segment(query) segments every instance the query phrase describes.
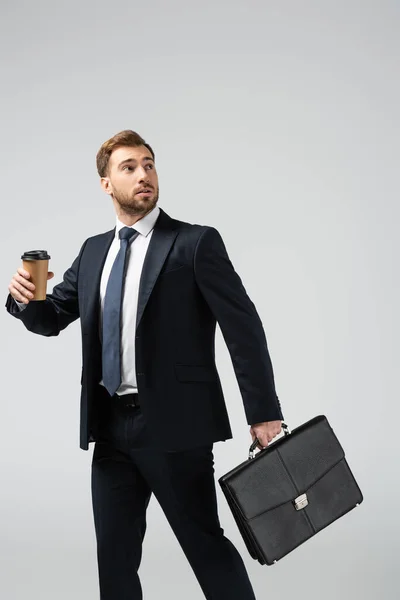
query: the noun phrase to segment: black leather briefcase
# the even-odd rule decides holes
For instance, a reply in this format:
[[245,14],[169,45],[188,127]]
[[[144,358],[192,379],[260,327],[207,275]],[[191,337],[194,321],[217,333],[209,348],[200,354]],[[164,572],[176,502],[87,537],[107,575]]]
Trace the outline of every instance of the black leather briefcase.
[[286,424],[282,423],[284,435],[255,454],[254,451],[258,444],[257,438],[250,447],[249,458],[218,480],[250,555],[261,564],[272,565],[314,535],[361,503],[363,496],[347,463],[343,449],[324,415],[319,415],[290,432]]

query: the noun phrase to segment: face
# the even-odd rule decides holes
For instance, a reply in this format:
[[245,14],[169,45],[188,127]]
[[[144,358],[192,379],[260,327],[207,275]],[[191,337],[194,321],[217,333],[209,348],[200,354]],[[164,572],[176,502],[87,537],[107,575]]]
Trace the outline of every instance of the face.
[[101,178],[101,184],[105,192],[112,196],[118,216],[125,215],[131,217],[143,216],[152,210],[157,203],[159,194],[158,178],[154,161],[150,152],[145,146],[125,147],[116,148],[112,153],[109,160],[108,176]]

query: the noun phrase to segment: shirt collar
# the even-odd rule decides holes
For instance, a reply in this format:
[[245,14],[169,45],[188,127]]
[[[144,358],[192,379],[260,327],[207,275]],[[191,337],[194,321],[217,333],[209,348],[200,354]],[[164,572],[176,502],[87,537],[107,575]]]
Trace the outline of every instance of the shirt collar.
[[[160,208],[156,205],[149,213],[142,218],[137,221],[132,227],[134,229],[144,236],[147,237],[154,227],[160,213]],[[119,232],[123,227],[127,226],[123,223],[116,216],[116,225],[115,238],[119,240]]]

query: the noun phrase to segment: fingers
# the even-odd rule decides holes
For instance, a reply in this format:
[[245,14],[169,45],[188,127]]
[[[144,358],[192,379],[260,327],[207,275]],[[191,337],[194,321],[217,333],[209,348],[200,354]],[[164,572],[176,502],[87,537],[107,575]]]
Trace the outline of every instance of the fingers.
[[261,449],[266,448],[269,444],[282,430],[281,421],[277,421],[273,422],[267,422],[254,425],[251,426],[250,431],[254,443],[254,441],[257,436],[258,442],[257,448]]
[[256,435],[259,441],[258,447],[261,448],[267,447],[271,441],[275,438],[277,434],[274,434],[270,432],[263,432]]
[[258,443],[256,447],[257,448],[261,450],[262,449],[266,446],[268,445],[268,441],[264,434],[259,434],[256,436],[255,434],[252,434],[252,441],[254,442],[256,438],[257,437]]
[[13,298],[20,302],[27,304],[33,297],[33,292],[35,288],[34,284],[29,281],[30,276],[29,272],[20,267],[14,275],[8,287],[9,291]]
[[280,424],[275,425],[272,427],[270,427],[266,433],[267,439],[268,437],[268,442],[272,441],[280,432],[281,434],[282,428],[280,422],[278,423]]
[[23,288],[24,287],[19,284],[15,282],[14,283],[9,285],[8,288],[11,295],[14,299],[18,301],[23,303],[28,304],[31,298],[32,297],[28,297],[29,292]]

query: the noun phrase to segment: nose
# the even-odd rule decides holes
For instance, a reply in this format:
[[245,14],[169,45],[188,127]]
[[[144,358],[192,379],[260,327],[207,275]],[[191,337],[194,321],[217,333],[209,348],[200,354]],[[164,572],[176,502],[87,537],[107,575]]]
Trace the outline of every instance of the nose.
[[139,182],[148,182],[149,180],[148,172],[147,172],[145,168],[141,166],[140,168],[139,177]]

